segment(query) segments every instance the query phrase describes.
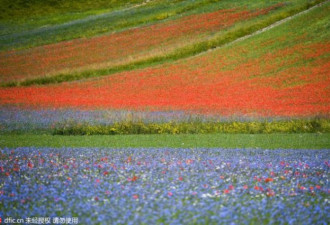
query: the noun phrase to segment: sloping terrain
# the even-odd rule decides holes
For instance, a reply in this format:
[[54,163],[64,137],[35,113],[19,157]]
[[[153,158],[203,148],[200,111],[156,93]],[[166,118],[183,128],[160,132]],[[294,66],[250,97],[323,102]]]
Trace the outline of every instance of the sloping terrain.
[[72,41],[39,47],[28,50],[7,52],[0,53],[0,81],[4,82],[16,80],[20,80],[54,74],[67,71],[102,68],[131,62],[139,59],[161,54],[165,54],[189,43],[193,43],[228,27],[232,26],[237,22],[264,15],[282,6],[280,4],[275,6],[253,12],[234,9],[216,11],[216,12],[200,14],[184,17],[180,19],[150,26],[132,29],[114,34],[87,39],[79,39]]
[[109,8],[112,9],[117,7],[128,6],[134,4],[143,3],[143,0],[92,0],[82,0],[78,1],[70,0],[59,0],[55,1],[47,0],[31,0],[27,1],[21,0],[0,0],[2,13],[0,17],[1,20],[11,20],[24,19],[37,18],[43,16],[51,16],[55,14],[64,14],[70,12],[84,12],[89,10],[93,10]]
[[[99,34],[110,32],[116,32],[121,30],[139,26],[143,26],[167,20],[176,19],[183,16],[208,12],[231,8],[243,8],[251,10],[268,7],[278,3],[283,2],[283,0],[277,0],[269,3],[259,0],[248,2],[241,0],[233,2],[229,0],[178,0],[174,1],[170,0],[128,1],[106,1],[102,0],[96,1],[85,0],[81,1],[57,1],[55,5],[51,0],[22,2],[21,0],[16,0],[6,4],[6,0],[1,0],[5,3],[1,4],[3,20],[0,16],[0,49],[10,49],[25,48],[67,40],[78,38],[89,37]],[[322,0],[315,0],[311,1],[303,0],[293,0],[288,5],[289,8],[298,4],[312,4]]]
[[168,109],[209,112],[227,115],[237,114],[267,116],[303,116],[328,115],[330,109],[329,100],[329,37],[329,2],[293,19],[273,29],[240,42],[191,58],[146,69],[119,73],[105,78],[46,86],[4,88],[0,89],[0,100],[2,104],[21,104],[30,106],[94,108],[167,110]]
[[94,19],[84,19],[54,26],[46,26],[36,30],[0,36],[0,45],[6,49],[7,44],[19,47],[25,43],[25,47],[80,37],[90,37],[100,32],[117,31],[113,33],[88,39],[79,39],[22,50],[1,51],[0,56],[0,84],[18,85],[54,83],[80,79],[95,76],[100,76],[115,72],[132,69],[138,65],[149,66],[154,63],[160,63],[193,55],[218,46],[267,26],[281,19],[296,13],[322,1],[294,0],[296,1],[276,1],[269,3],[262,1],[247,2],[243,1],[222,1],[218,2],[208,1],[179,1],[169,5],[161,10],[160,8],[167,1],[155,1],[136,8],[113,12],[99,16]]
[[[94,18],[105,14],[106,15],[110,14],[116,11],[125,10],[143,5],[147,2],[143,0],[81,0],[77,1],[73,0],[59,0],[55,1],[49,0],[31,0],[27,1],[23,0],[0,0],[0,7],[1,13],[0,17],[1,35],[6,35],[24,32],[30,32],[33,30],[47,26],[56,25],[61,25],[64,23]],[[160,2],[164,0],[159,0],[156,2]]]

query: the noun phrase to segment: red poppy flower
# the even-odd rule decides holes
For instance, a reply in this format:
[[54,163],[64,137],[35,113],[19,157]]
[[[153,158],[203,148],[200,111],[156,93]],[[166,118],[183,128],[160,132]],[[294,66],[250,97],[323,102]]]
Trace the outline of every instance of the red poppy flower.
[[35,166],[30,162],[29,161],[27,166],[31,169]]
[[139,179],[138,178],[137,176],[134,176],[131,178],[126,179],[131,182],[133,182]]
[[273,180],[273,178],[266,178],[265,181],[266,183],[274,181]]
[[14,164],[13,171],[17,172],[20,171],[20,168],[18,164]]
[[103,174],[105,176],[106,176],[110,173],[108,171],[104,171]]

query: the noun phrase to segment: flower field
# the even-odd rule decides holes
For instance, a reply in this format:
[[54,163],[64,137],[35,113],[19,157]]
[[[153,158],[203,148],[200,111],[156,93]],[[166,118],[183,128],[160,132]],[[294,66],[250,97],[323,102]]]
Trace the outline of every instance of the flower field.
[[99,79],[45,86],[40,86],[5,88],[0,88],[0,103],[42,107],[93,109],[117,109],[163,111],[171,110],[178,111],[190,111],[219,114],[224,116],[237,115],[269,117],[292,116],[299,117],[321,115],[328,116],[330,108],[329,101],[329,53],[328,30],[321,33],[317,31],[324,28],[329,18],[328,12],[329,4],[324,5],[281,26],[249,39],[195,57],[144,69],[119,73]]
[[[0,224],[20,224],[12,220],[22,218],[21,224],[226,224],[327,225],[330,220],[330,158],[330,72],[330,13],[330,0],[250,0],[173,0],[96,1],[84,0],[92,5],[73,0],[59,1],[54,9],[51,1],[35,0],[25,4],[26,10],[19,5],[26,1],[16,1],[10,6],[0,6],[6,10],[0,18],[0,145]],[[26,20],[8,21],[26,12]],[[77,8],[66,7],[62,1]],[[27,10],[37,13],[30,16]]]
[[[130,122],[137,123],[139,122],[144,123],[155,123],[159,124],[163,123],[176,122],[178,123],[194,121],[206,122],[217,121],[230,121],[234,119],[210,115],[192,114],[182,111],[160,111],[156,112],[150,111],[105,110],[88,110],[66,109],[62,109],[54,108],[50,109],[40,108],[25,108],[25,109],[18,107],[0,107],[0,131],[12,131],[31,132],[41,130],[53,130],[57,125],[72,124],[88,124],[94,126],[98,125],[105,126],[111,125],[115,123],[126,123]],[[250,119],[242,117],[243,118],[235,118],[236,121],[247,121]]]
[[0,53],[0,82],[5,82],[49,75],[67,71],[101,68],[127,63],[131,61],[135,61],[140,58],[144,58],[159,54],[165,54],[189,42],[192,43],[207,37],[213,33],[218,32],[227,28],[240,21],[246,20],[267,14],[273,10],[281,8],[284,4],[278,4],[267,8],[254,11],[250,11],[238,9],[226,9],[213,12],[188,16],[175,20],[139,28],[135,28],[113,34],[86,39],[79,39],[18,51],[9,51]]
[[1,182],[0,193],[0,216],[23,217],[77,217],[80,224],[107,224],[110,220],[112,224],[288,224],[327,224],[330,218],[328,213],[330,209],[328,200],[330,189],[329,182],[329,150],[260,150],[238,149],[139,149],[37,148],[21,148],[13,149],[1,148],[0,175]]

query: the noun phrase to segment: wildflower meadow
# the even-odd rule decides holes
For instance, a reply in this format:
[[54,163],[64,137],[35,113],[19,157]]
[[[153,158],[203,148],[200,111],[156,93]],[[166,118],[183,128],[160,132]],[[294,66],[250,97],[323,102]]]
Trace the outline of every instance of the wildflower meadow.
[[330,91],[330,28],[330,0],[122,0],[30,0],[0,0],[0,224],[11,224],[160,225],[328,225],[330,220]]

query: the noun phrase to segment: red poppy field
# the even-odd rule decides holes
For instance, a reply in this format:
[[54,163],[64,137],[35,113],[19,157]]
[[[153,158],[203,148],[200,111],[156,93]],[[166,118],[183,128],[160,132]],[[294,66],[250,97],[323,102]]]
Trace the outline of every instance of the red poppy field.
[[100,68],[123,64],[161,54],[166,54],[181,46],[207,38],[211,35],[232,26],[238,22],[250,19],[267,14],[274,10],[281,8],[284,4],[278,4],[267,8],[254,11],[250,11],[241,9],[226,9],[213,12],[193,15],[162,23],[127,30],[120,32],[88,39],[79,39],[32,48],[27,50],[9,51],[0,53],[0,82],[6,82],[31,78],[71,71]]
[[[310,15],[304,15],[286,24],[241,42],[204,54],[195,57],[156,67],[121,73],[98,79],[47,86],[4,88],[0,90],[0,100],[2,104],[14,104],[30,106],[68,108],[66,107],[96,109],[165,110],[182,110],[225,115],[274,116],[305,116],[328,115],[330,108],[329,87],[330,83],[329,76],[330,67],[329,58],[330,43],[316,32],[328,16],[326,15],[328,7],[315,9]],[[302,29],[306,25],[310,31]]]

